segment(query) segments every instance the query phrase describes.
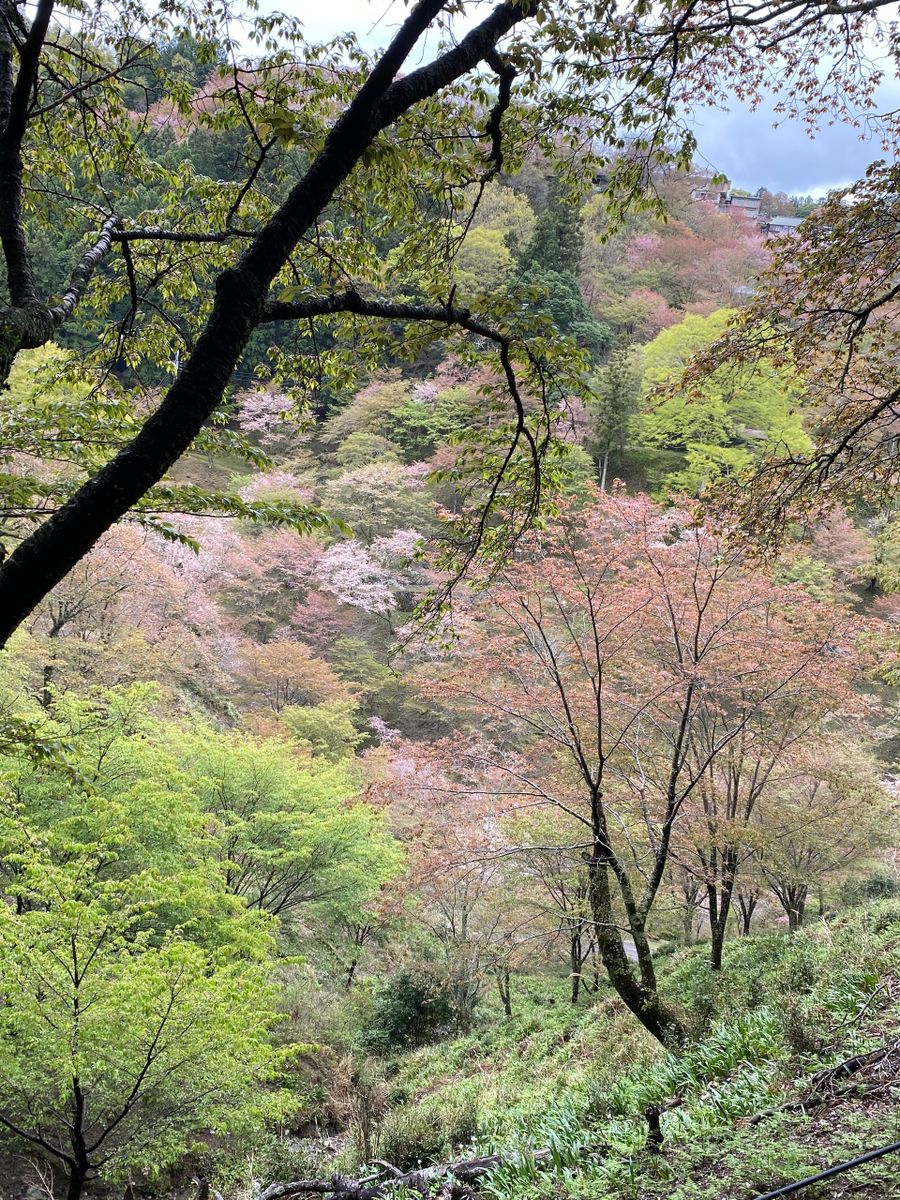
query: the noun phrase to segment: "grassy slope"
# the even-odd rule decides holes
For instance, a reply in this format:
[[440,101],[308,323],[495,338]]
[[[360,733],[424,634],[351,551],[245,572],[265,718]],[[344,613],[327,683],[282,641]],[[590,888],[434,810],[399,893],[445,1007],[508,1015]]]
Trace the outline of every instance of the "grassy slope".
[[[900,1053],[827,1089],[827,1100],[810,1111],[779,1111],[753,1125],[749,1118],[808,1094],[813,1073],[900,1035],[900,903],[886,902],[792,937],[768,934],[731,944],[722,976],[709,973],[702,948],[680,953],[664,964],[663,985],[686,1009],[695,1041],[678,1060],[664,1055],[609,996],[573,1011],[557,983],[533,979],[520,982],[512,1021],[490,1008],[473,1034],[400,1056],[390,1067],[392,1113],[385,1126],[382,1153],[411,1160],[440,1157],[467,1144],[479,1150],[552,1146],[555,1164],[537,1172],[526,1159],[494,1174],[484,1189],[495,1200],[558,1196],[572,1200],[635,1197],[645,1200],[744,1199],[900,1138]],[[803,1192],[806,1197],[900,1197],[900,1154]],[[663,1114],[665,1153],[656,1157],[646,1150],[645,1106],[680,1099],[682,1103]]]

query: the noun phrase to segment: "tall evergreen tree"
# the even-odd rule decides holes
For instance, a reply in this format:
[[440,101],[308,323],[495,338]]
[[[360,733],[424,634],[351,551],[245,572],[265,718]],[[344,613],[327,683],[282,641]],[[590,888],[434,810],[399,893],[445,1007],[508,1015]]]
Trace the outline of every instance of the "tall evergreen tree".
[[582,221],[578,206],[564,197],[559,181],[554,178],[549,185],[547,204],[538,216],[532,236],[522,254],[521,266],[525,272],[536,269],[577,276],[580,268],[583,239]]

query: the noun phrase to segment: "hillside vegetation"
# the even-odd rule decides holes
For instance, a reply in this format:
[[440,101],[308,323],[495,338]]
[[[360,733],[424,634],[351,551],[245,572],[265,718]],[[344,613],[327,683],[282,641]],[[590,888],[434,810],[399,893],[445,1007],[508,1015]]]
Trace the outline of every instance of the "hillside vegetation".
[[[0,3],[0,420],[0,1200],[747,1200],[900,1138],[900,899],[897,689],[900,678],[897,167],[879,160],[856,186],[817,199],[737,188],[701,167],[685,112],[729,89],[759,99],[773,81],[786,113],[859,122],[882,78],[859,44],[900,60],[897,24],[875,4],[663,4],[501,3],[469,15],[464,5],[417,0],[378,53],[348,35],[313,45],[294,19],[260,10],[238,21],[221,6]],[[825,1181],[808,1195],[900,1197],[899,1154]]]

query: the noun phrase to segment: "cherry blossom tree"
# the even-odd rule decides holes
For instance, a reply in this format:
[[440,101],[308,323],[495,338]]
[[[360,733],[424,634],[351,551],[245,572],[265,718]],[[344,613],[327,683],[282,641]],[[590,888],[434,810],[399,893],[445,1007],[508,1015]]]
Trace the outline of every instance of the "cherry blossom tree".
[[713,771],[727,771],[727,753],[771,743],[775,726],[812,685],[832,672],[847,690],[855,669],[848,633],[831,607],[753,573],[708,530],[696,527],[681,513],[657,509],[645,500],[612,496],[569,506],[555,524],[531,538],[514,563],[471,600],[467,629],[452,658],[431,670],[430,694],[453,706],[465,731],[455,747],[454,774],[471,789],[492,792],[500,804],[532,804],[561,812],[582,830],[581,846],[597,943],[605,969],[623,1001],[654,1036],[669,1044],[683,1036],[678,1018],[659,993],[648,927],[672,854],[676,832]]
[[132,526],[113,529],[46,599],[27,626],[32,641],[21,650],[30,660],[39,659],[41,702],[49,707],[54,688],[67,688],[76,680],[112,685],[150,676],[200,695],[227,688],[229,621],[205,581],[186,579],[160,538]]
[[792,776],[766,797],[760,817],[761,837],[760,862],[763,876],[785,912],[791,932],[802,926],[810,890],[821,890],[836,872],[872,858],[878,848],[893,845],[896,839],[896,808],[889,790],[883,786],[871,758],[862,747],[835,736],[827,746],[808,747]]

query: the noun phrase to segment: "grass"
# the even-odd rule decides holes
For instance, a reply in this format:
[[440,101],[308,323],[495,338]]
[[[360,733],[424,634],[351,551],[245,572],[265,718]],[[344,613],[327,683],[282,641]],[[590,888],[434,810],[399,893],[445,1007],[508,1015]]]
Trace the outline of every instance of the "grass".
[[[900,986],[900,903],[885,901],[793,936],[763,935],[731,943],[722,973],[711,973],[702,947],[680,952],[661,964],[661,987],[683,1008],[693,1040],[682,1055],[666,1055],[608,993],[582,1008],[568,1005],[562,982],[540,977],[517,981],[512,1019],[506,1020],[490,1001],[469,1035],[401,1055],[386,1063],[391,1113],[402,1113],[412,1138],[400,1148],[407,1163],[435,1157],[435,1127],[462,1109],[470,1115],[465,1147],[448,1134],[441,1142],[443,1152],[504,1150],[512,1159],[486,1181],[482,1191],[493,1200],[713,1200],[744,1200],[900,1137],[900,1055],[884,1077],[849,1079],[825,1105],[810,1113],[777,1111],[753,1125],[749,1119],[804,1096],[814,1073],[900,1033],[891,988]],[[807,1191],[809,1199],[844,1196],[900,1198],[899,1155]],[[645,1106],[678,1102],[663,1114],[664,1154],[654,1156],[646,1148]],[[549,1146],[552,1161],[537,1168],[524,1151]],[[415,1128],[427,1131],[428,1151],[417,1157]]]

